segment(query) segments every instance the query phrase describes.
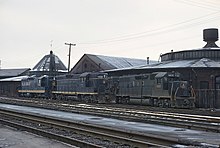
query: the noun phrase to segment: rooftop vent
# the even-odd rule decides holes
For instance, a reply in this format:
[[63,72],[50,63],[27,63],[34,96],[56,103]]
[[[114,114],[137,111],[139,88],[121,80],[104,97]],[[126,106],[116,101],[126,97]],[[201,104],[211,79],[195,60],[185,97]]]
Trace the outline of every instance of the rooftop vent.
[[211,29],[204,29],[203,32],[203,41],[207,42],[207,44],[202,48],[219,48],[215,43],[217,40],[218,42],[218,29],[214,28],[209,28]]

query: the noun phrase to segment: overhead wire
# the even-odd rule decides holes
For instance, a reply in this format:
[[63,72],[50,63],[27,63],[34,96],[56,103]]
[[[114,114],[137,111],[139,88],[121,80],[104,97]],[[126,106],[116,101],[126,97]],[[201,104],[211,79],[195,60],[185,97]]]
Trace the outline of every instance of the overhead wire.
[[214,11],[219,11],[220,9],[220,8],[215,6],[218,4],[212,4],[208,2],[200,1],[186,0],[174,0],[177,2],[183,3],[189,5],[198,7],[208,9]]
[[[178,31],[181,29],[187,29],[191,27],[193,27],[202,23],[205,23],[214,20],[219,17],[220,10],[216,5],[208,4],[205,2],[196,2],[192,0],[184,1],[186,0],[174,0],[176,1],[187,4],[211,10],[216,11],[212,13],[211,13],[198,17],[184,21],[177,23],[169,25],[154,29],[149,30],[142,32],[127,34],[110,38],[106,39],[83,42],[80,42],[76,44],[83,48],[87,48],[89,44],[89,48],[92,48],[106,46],[113,46],[117,44],[123,44],[126,42],[135,41],[135,39],[138,39],[160,35],[170,32]],[[62,44],[58,46],[54,47],[54,49],[61,48]],[[211,18],[210,17],[210,16],[214,16],[212,15],[217,15]],[[166,44],[170,43],[168,42],[164,43]],[[172,42],[174,41],[169,41]]]
[[107,39],[91,41],[87,42],[81,42],[78,44],[100,44],[112,42],[117,42],[127,40],[129,40],[146,36],[147,35],[149,35],[160,34],[160,30],[162,30],[162,32],[167,28],[174,27],[178,25],[180,25],[192,22],[206,17],[220,13],[220,9],[219,7],[215,7],[217,5],[210,5],[209,3],[203,2],[197,2],[190,0],[184,1],[186,0],[173,0],[175,1],[189,4],[200,7],[208,8],[212,10],[215,8],[216,11],[212,13],[199,17],[184,21],[179,23],[173,24],[166,26],[155,29],[149,30],[142,32],[130,34],[122,35],[120,36]]
[[[191,28],[214,20],[217,21],[218,21],[219,15],[218,16],[214,16],[214,17],[203,20],[198,21],[193,24],[194,25],[190,24],[186,24],[185,26],[179,26],[179,28],[174,30],[169,30],[165,32],[162,33],[167,33],[173,31],[178,31]],[[154,44],[154,43],[150,44],[146,43],[148,44],[141,47],[141,48],[148,48],[154,46],[163,45],[176,42],[185,42],[186,38],[178,38],[178,40],[173,41],[173,40],[165,42],[160,42],[160,41]],[[109,44],[104,44],[85,46],[86,45],[82,46],[79,47],[83,48],[91,48],[89,49],[101,47],[112,46],[116,45],[116,44],[114,43],[107,43]],[[127,46],[126,49],[139,49],[140,47],[132,47],[130,48],[130,45],[123,44],[126,42],[119,42],[123,45],[121,48],[125,48],[125,46]],[[187,37],[187,40],[192,39],[196,38],[195,37],[196,36],[193,37]],[[198,37],[201,35],[197,35],[196,37]],[[129,41],[125,41],[127,42]],[[117,45],[117,46],[119,45],[117,44]]]
[[[200,17],[195,18],[185,21],[169,25],[155,29],[150,30],[143,32],[127,35],[122,36],[108,39],[98,40],[91,42],[86,42],[78,43],[82,45],[91,44],[102,44],[118,42],[127,41],[129,40],[141,38],[149,36],[160,35],[164,33],[174,31],[185,26],[192,26],[196,24],[198,24],[198,22],[207,22],[211,19],[206,17],[208,17],[217,14],[219,15],[220,11],[216,11],[218,12],[211,13]],[[204,18],[206,18],[204,21],[200,19],[204,19]],[[218,15],[217,17],[219,17]]]

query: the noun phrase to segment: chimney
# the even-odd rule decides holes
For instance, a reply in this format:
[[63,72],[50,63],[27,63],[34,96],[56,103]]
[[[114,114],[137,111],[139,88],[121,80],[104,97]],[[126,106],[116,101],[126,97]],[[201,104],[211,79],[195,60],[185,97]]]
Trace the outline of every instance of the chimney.
[[147,57],[147,65],[149,65],[149,57]]
[[217,40],[218,42],[218,29],[214,28],[210,28],[208,29],[204,29],[203,32],[203,41],[207,42],[207,44],[202,48],[219,48],[215,43]]

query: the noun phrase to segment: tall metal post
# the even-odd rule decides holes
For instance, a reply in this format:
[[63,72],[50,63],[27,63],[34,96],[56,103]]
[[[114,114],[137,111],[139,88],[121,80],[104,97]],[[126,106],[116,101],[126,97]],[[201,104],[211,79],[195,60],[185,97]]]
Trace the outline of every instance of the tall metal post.
[[65,43],[65,45],[69,45],[69,53],[68,57],[69,55],[68,62],[68,73],[70,70],[70,62],[71,50],[71,46],[76,46],[76,44],[69,43]]

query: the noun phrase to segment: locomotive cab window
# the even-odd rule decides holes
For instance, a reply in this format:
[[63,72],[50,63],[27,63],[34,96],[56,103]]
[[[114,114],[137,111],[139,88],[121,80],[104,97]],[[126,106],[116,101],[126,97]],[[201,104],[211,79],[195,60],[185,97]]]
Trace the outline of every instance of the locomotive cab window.
[[155,77],[156,79],[156,87],[158,88],[162,88],[163,86],[164,78],[166,78],[167,74],[167,72],[158,72]]
[[40,79],[39,80],[39,85],[40,83],[42,87],[45,87],[46,85],[46,79],[44,78]]
[[81,82],[84,82],[85,80],[84,76],[83,78],[82,76],[80,79]]
[[41,79],[38,79],[38,84],[36,85],[41,86],[42,86],[41,81]]
[[164,77],[163,82],[163,88],[164,90],[168,90],[168,81],[167,77]]
[[159,85],[161,85],[162,81],[162,78],[157,78],[156,80],[156,84]]

